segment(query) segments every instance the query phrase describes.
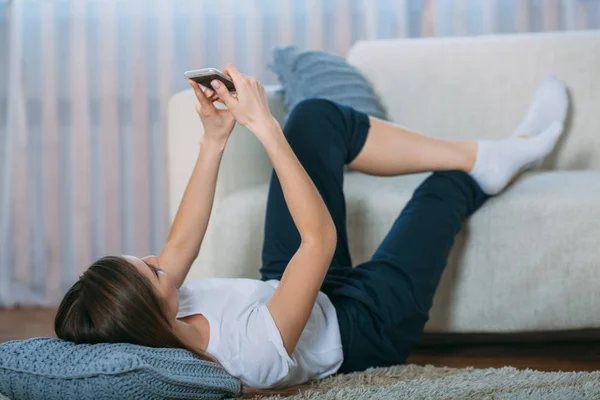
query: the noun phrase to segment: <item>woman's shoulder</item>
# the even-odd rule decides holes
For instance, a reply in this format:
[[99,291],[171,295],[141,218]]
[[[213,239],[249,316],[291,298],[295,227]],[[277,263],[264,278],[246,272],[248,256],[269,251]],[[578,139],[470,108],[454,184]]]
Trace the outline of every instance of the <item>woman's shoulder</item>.
[[252,305],[266,303],[275,291],[274,285],[256,279],[240,278],[202,278],[188,281],[179,289],[180,310],[179,316],[186,315],[204,310],[215,313],[222,319],[232,319],[241,318],[243,313],[247,311]]

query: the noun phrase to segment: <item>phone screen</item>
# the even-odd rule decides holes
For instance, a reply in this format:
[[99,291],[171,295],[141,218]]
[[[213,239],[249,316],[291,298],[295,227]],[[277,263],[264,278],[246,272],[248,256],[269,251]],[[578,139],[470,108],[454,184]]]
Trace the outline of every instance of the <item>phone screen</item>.
[[235,87],[233,82],[220,76],[216,74],[203,75],[205,76],[193,77],[189,78],[199,84],[212,89],[210,82],[216,79],[223,83],[230,92],[235,92]]

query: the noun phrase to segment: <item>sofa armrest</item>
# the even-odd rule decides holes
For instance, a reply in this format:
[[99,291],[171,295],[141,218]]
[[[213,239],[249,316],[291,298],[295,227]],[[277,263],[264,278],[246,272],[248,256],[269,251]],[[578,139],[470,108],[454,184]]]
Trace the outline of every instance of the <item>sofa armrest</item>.
[[[169,221],[172,225],[199,152],[201,138],[203,134],[203,127],[195,109],[196,99],[192,89],[176,93],[169,101],[168,108],[168,137]],[[241,188],[258,184],[268,182],[272,169],[272,165],[262,145],[251,132],[241,125],[236,124],[227,145],[221,164],[217,184],[213,209],[214,213],[222,199],[230,193]],[[279,86],[265,86],[270,109],[274,117],[282,124],[285,116],[285,110],[282,99],[282,92]],[[205,238],[201,248],[201,253],[211,253]],[[198,272],[197,259],[192,268],[192,272]],[[211,227],[209,223],[206,236],[209,236]],[[216,105],[225,108],[220,103]]]

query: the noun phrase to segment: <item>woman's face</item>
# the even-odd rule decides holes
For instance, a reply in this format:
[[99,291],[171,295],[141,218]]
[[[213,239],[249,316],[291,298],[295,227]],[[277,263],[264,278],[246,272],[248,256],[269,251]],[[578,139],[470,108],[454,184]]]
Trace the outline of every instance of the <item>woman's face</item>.
[[149,279],[156,291],[165,303],[167,310],[169,319],[175,319],[179,308],[179,301],[177,289],[167,273],[161,270],[156,256],[149,256],[141,258],[142,259],[133,256],[125,255],[124,258],[133,265],[138,271]]

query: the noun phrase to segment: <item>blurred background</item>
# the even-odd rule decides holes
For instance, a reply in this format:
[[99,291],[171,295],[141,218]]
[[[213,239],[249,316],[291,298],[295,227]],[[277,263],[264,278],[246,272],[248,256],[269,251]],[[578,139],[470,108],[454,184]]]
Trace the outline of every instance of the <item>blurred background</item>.
[[0,307],[18,305],[55,306],[67,289],[92,261],[106,254],[159,254],[168,232],[165,132],[168,97],[188,86],[183,76],[184,70],[208,67],[221,68],[230,61],[243,72],[258,77],[264,84],[277,84],[276,76],[268,70],[273,48],[291,44],[310,49],[323,50],[343,57],[357,40],[498,34],[546,31],[600,29],[600,0],[173,0],[0,0],[0,229]]

